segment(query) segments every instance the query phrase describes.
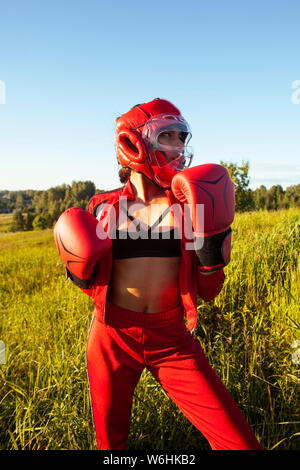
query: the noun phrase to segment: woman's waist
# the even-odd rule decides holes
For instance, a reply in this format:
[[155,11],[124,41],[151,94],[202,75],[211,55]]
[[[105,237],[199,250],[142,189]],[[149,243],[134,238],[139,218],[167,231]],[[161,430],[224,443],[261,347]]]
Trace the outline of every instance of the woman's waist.
[[110,285],[108,292],[108,299],[114,303],[120,305],[138,312],[149,313],[156,313],[172,309],[178,305],[180,300],[180,292],[179,285],[177,284],[160,286],[160,288],[153,288],[153,286],[133,287],[118,285],[114,286]]
[[145,263],[137,263],[131,266],[124,262],[121,269],[113,269],[109,287],[109,297],[112,302],[133,310],[147,313],[150,312],[154,313],[171,309],[179,303],[180,293],[179,274],[179,270],[176,264],[172,268],[166,269],[162,266],[159,270],[159,262],[156,267]]
[[114,327],[126,327],[133,326],[149,328],[161,328],[166,326],[170,327],[172,325],[183,325],[184,315],[184,310],[181,304],[167,310],[163,310],[158,312],[153,312],[147,313],[127,308],[114,303],[108,299],[106,305],[106,323]]
[[142,290],[151,287],[156,291],[161,289],[162,285],[171,285],[175,286],[179,285],[179,278],[180,262],[181,258],[145,258],[132,258],[113,261],[112,269],[111,282],[121,285],[128,286],[133,286],[138,289]]

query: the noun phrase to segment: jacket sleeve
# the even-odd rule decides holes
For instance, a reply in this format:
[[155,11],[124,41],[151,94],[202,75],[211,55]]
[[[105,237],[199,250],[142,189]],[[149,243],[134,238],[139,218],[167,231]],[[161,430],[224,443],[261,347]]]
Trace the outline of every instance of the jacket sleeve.
[[214,299],[219,294],[222,289],[225,279],[225,275],[223,269],[220,269],[212,274],[208,275],[203,275],[199,270],[197,266],[197,276],[198,290],[198,294],[204,301],[208,302]]

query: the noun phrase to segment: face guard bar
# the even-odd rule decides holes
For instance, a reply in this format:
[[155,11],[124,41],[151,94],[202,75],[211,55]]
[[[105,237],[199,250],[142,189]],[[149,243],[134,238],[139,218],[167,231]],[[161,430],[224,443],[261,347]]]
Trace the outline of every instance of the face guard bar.
[[[189,125],[182,116],[166,114],[162,114],[154,117],[145,123],[143,127],[142,137],[148,148],[151,159],[153,164],[161,168],[169,166],[174,170],[178,170],[179,171],[189,167],[193,157],[193,148],[187,145],[190,140],[192,135]],[[166,139],[163,138],[165,135],[176,135],[176,145],[172,145],[172,139],[166,144]]]

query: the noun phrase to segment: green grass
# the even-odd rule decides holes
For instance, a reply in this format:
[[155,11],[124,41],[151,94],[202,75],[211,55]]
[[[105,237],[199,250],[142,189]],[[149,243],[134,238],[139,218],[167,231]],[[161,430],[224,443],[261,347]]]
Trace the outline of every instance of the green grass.
[[[0,449],[68,449],[75,450],[94,449],[95,445],[85,364],[86,341],[93,308],[93,301],[64,278],[64,270],[55,249],[51,229],[42,232],[2,233],[0,237],[0,306],[1,310],[0,337],[6,344],[6,363],[0,366]],[[300,209],[292,209],[284,211],[238,214],[233,225],[233,246],[231,263],[226,268],[226,281],[221,294],[211,303],[198,302],[199,320],[196,334],[211,364],[232,394],[265,449],[285,450],[299,448],[299,366],[292,361],[294,340],[299,340],[300,305],[299,258],[300,239],[299,234]],[[135,392],[132,420],[128,444],[130,449],[176,450],[209,449],[208,443],[177,409],[149,373],[145,370]]]
[[12,214],[0,214],[0,234],[3,232],[8,232],[12,221]]

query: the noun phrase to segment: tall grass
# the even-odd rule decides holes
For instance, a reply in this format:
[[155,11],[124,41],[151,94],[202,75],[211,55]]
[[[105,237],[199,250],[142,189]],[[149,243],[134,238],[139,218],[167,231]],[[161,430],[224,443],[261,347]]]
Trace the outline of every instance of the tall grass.
[[[95,445],[85,364],[85,346],[93,308],[92,300],[64,279],[63,270],[55,249],[51,230],[40,232],[26,232],[0,235],[0,306],[1,310],[0,337],[6,344],[6,363],[0,366],[0,449],[94,449]],[[205,303],[199,299],[199,320],[196,335],[212,365],[235,399],[265,449],[299,449],[299,374],[296,362],[292,360],[294,341],[299,339],[300,307],[299,256],[300,239],[299,234],[299,208],[275,212],[257,212],[237,215],[233,227],[233,247],[231,263],[225,268],[226,280],[221,294],[212,302]],[[209,449],[208,443],[177,409],[148,372],[144,371],[135,392],[131,427],[128,444],[129,449]]]
[[0,234],[3,232],[9,232],[11,223],[12,223],[12,214],[10,213],[8,214],[0,214]]

